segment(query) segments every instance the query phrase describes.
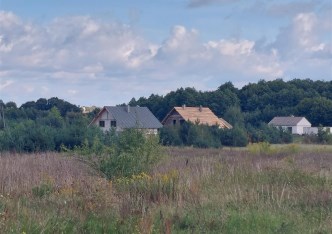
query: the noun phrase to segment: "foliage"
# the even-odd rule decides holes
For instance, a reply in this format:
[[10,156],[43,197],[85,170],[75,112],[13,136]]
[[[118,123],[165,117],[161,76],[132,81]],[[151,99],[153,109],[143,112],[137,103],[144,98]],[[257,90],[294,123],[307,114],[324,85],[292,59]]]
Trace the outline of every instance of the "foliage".
[[158,119],[162,120],[171,109],[175,106],[180,106],[184,104],[188,106],[197,106],[201,105],[209,107],[217,116],[224,116],[226,120],[242,122],[242,114],[236,118],[234,110],[230,111],[229,108],[234,107],[240,108],[243,113],[245,123],[255,127],[259,126],[262,123],[268,123],[273,117],[278,116],[300,115],[306,117],[315,126],[321,124],[324,126],[332,126],[331,122],[332,116],[331,109],[332,111],[332,81],[313,81],[309,79],[302,80],[298,79],[294,79],[286,82],[281,79],[277,79],[272,81],[266,81],[262,80],[257,83],[250,83],[244,86],[240,89],[235,88],[232,83],[228,82],[220,86],[217,90],[204,92],[195,90],[194,88],[181,88],[171,92],[163,96],[153,94],[148,98],[141,97],[137,100],[133,99],[128,103],[134,105],[147,106]]
[[33,187],[32,190],[33,195],[34,195],[41,198],[52,193],[53,191],[53,186],[51,184],[47,183],[44,183],[39,186]]
[[331,218],[332,212],[331,191],[332,185],[330,168],[332,163],[329,151],[322,151],[322,147],[302,150],[302,145],[271,146],[267,143],[260,143],[263,152],[251,153],[244,150],[177,148],[170,148],[167,159],[153,167],[150,173],[140,173],[125,177],[120,177],[110,180],[104,178],[83,161],[57,153],[45,154],[5,154],[0,156],[0,230],[4,233],[331,233],[332,229]]
[[324,130],[322,127],[319,127],[318,130],[317,139],[318,137],[318,142],[321,143],[325,143],[325,144],[327,143],[332,144],[332,136],[331,129],[327,130],[329,129]]
[[[148,98],[141,97],[137,100],[133,98],[128,104],[133,105],[147,106],[158,119],[162,120],[173,107],[182,105],[193,106],[203,105],[209,107],[218,117],[223,117],[233,125],[233,129],[222,131],[205,126],[186,125],[174,128],[165,128],[160,131],[161,143],[165,145],[205,147],[238,146],[244,146],[249,142],[289,143],[293,142],[293,137],[289,132],[269,127],[266,123],[276,116],[300,115],[305,117],[315,126],[332,126],[332,81],[313,81],[309,79],[304,80],[296,79],[288,81],[278,80],[266,81],[262,80],[257,83],[250,83],[238,89],[230,82],[221,85],[214,91],[198,91],[193,88],[181,88],[162,96],[153,94]],[[25,103],[18,108],[14,101],[5,103],[0,99],[0,151],[30,152],[80,149],[82,154],[99,154],[110,149],[113,141],[109,135],[104,136],[99,129],[87,126],[98,110],[92,113],[86,114],[81,113],[79,107],[58,98],[54,97],[49,99],[41,98],[36,101],[30,101]],[[317,136],[304,136],[304,142],[331,144],[331,134],[320,131]]]
[[262,122],[259,126],[255,127],[251,126],[253,125],[248,124],[247,128],[248,134],[249,139],[251,143],[264,142],[268,142],[274,144],[289,143],[293,142],[293,135],[288,131],[281,128],[276,128],[268,125]]
[[[179,184],[179,172],[176,170],[172,170],[166,173],[153,175],[149,175],[143,172],[137,175],[133,175],[130,177],[121,177],[115,180],[114,185],[118,192],[122,194],[128,204],[133,207],[137,207],[140,211],[144,208],[144,204],[149,203],[155,203],[172,201],[176,201],[180,191]],[[138,207],[137,204],[143,205]],[[128,194],[131,196],[126,196]]]
[[304,135],[303,138],[303,142],[309,144],[327,144],[332,145],[332,137],[331,128],[324,128],[320,126],[319,128],[318,126],[318,133],[316,134],[312,134]]
[[[25,103],[18,109],[15,104],[10,103],[5,107],[4,112],[6,127],[0,128],[0,151],[33,152],[55,151],[60,151],[61,145],[65,148],[72,149],[83,144],[86,139],[90,145],[97,139],[102,140],[103,135],[99,129],[92,127],[87,127],[90,120],[84,115],[78,112],[78,107],[56,98],[52,98],[48,100],[44,99],[39,99],[36,103],[32,102]],[[0,122],[3,122],[0,117]]]
[[192,146],[202,148],[210,148],[208,147],[218,148],[222,146],[220,139],[221,132],[217,126],[211,127],[204,125],[195,124],[188,122],[190,123],[185,123],[180,126],[176,126],[164,127],[160,132],[160,142],[165,145],[182,146]]
[[220,148],[223,146],[238,146],[242,147],[248,145],[247,135],[245,129],[236,126],[231,129],[222,129],[217,126],[211,126],[195,124],[189,122],[184,124],[180,126],[175,126],[165,127],[161,130],[160,135],[160,139],[161,143],[165,145],[182,146],[191,146],[201,148]]
[[301,101],[297,106],[297,114],[302,116],[306,116],[306,118],[314,125],[312,126],[317,126],[321,124],[323,124],[326,126],[332,126],[332,100],[324,97],[315,97],[313,98],[306,98]]
[[145,135],[142,131],[134,129],[126,129],[116,137],[112,143],[111,148],[108,154],[101,154],[99,164],[100,169],[108,178],[121,177],[126,177],[148,171],[158,160],[161,156],[162,152],[159,144],[159,140],[158,136],[149,135]]

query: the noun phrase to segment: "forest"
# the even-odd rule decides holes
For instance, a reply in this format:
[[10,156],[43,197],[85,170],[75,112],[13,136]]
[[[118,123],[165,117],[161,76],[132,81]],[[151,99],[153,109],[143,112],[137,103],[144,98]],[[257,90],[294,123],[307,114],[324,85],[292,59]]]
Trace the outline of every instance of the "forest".
[[184,104],[187,106],[198,106],[200,105],[208,107],[218,116],[224,118],[234,125],[239,122],[243,121],[248,125],[257,127],[262,123],[268,123],[274,116],[304,116],[311,122],[313,126],[332,126],[332,81],[315,81],[308,79],[303,80],[299,79],[295,79],[288,81],[284,81],[280,78],[272,81],[268,81],[262,80],[257,83],[250,83],[244,86],[240,89],[236,88],[231,82],[227,82],[218,87],[215,91],[198,91],[193,88],[182,88],[171,92],[163,96],[152,94],[149,98],[142,97],[137,100],[133,98],[129,103],[131,105],[147,106],[158,119],[162,120],[173,106],[180,106]]
[[[278,143],[289,143],[293,141],[293,136],[289,133],[266,125],[274,116],[304,116],[315,126],[332,126],[332,81],[319,81],[295,79],[288,81],[279,79],[271,81],[262,80],[257,83],[250,83],[239,89],[229,82],[223,84],[213,91],[199,91],[193,88],[180,88],[165,95],[152,94],[148,97],[132,98],[129,102],[121,105],[146,106],[161,121],[174,106],[180,106],[184,104],[188,106],[201,106],[209,107],[218,117],[222,117],[233,125],[233,129],[226,130],[189,123],[177,128],[163,128],[160,133],[160,142],[165,145],[185,145],[205,148],[209,147],[236,146],[245,146],[249,143],[261,142]],[[60,151],[66,149],[72,149],[86,145],[92,147],[97,142],[106,145],[110,144],[110,134],[103,134],[99,129],[92,127],[87,127],[92,118],[98,113],[99,109],[84,115],[79,107],[59,98],[54,97],[49,99],[41,98],[36,101],[29,101],[18,107],[15,102],[10,101],[6,103],[0,100],[0,151],[34,152],[39,151]],[[322,131],[316,136],[308,136],[303,139],[308,143],[332,143],[332,135]]]

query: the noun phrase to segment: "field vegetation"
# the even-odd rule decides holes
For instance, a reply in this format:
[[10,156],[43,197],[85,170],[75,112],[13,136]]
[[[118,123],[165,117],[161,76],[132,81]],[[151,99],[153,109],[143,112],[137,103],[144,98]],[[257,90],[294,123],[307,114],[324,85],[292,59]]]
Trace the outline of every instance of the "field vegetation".
[[240,89],[235,88],[231,82],[223,84],[215,91],[198,91],[192,88],[182,88],[162,96],[152,94],[149,98],[132,99],[128,104],[148,107],[160,121],[175,106],[208,106],[217,116],[225,118],[234,128],[227,130],[187,122],[181,126],[161,129],[159,137],[147,136],[133,129],[117,134],[113,128],[105,134],[97,127],[87,127],[99,109],[84,114],[79,107],[56,97],[26,102],[19,107],[13,102],[0,102],[0,233],[17,233],[21,234],[40,233],[332,233],[332,134],[319,128],[318,135],[294,136],[289,132],[266,125],[274,116],[304,115],[314,126],[332,126],[332,82],[295,79],[287,82],[279,79],[272,81],[260,81],[256,84],[249,84]]
[[[97,165],[103,165],[102,155],[92,157],[79,155],[76,151],[61,153],[38,153],[28,154],[0,153],[0,233],[332,233],[332,149],[311,147],[309,151],[297,145],[272,146],[266,143],[251,145],[244,150],[228,149],[161,148],[156,151],[150,151],[152,155],[159,154],[158,160],[151,161],[150,167],[135,169],[133,173],[113,173],[103,170]],[[131,152],[143,148],[132,147]],[[128,150],[117,155],[128,154]],[[114,167],[112,171],[119,170]]]

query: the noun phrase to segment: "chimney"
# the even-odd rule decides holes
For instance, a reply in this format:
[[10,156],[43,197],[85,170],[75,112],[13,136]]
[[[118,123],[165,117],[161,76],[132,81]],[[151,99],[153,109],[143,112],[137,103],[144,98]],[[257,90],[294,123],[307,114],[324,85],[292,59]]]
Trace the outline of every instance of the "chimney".
[[184,105],[183,103],[182,108],[185,109],[186,107],[185,103]]
[[127,105],[127,113],[131,112],[130,111],[130,105]]
[[202,105],[199,106],[199,111],[202,112]]

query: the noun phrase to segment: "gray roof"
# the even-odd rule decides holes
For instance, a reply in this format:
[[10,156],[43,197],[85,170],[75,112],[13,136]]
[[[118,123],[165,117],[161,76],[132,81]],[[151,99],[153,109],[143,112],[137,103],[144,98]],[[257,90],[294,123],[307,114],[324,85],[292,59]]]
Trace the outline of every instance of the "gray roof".
[[129,107],[129,113],[128,110],[128,106],[105,106],[105,108],[113,117],[117,122],[117,126],[121,128],[148,128],[153,129],[162,128],[162,124],[159,121],[151,112],[147,107]]
[[269,123],[269,124],[277,126],[295,126],[305,117],[295,117],[292,116],[288,117],[274,117]]

